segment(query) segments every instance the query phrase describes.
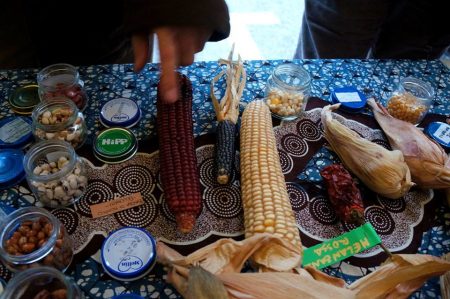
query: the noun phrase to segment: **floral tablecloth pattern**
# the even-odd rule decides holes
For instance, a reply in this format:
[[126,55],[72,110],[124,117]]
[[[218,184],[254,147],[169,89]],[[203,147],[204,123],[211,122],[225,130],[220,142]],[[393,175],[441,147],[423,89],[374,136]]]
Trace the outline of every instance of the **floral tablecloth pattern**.
[[[68,273],[77,281],[87,298],[108,298],[117,294],[132,292],[150,298],[180,298],[179,294],[169,285],[164,282],[165,271],[159,265],[146,278],[130,283],[115,281],[105,274],[99,262],[98,253],[99,246],[108,232],[122,225],[136,225],[149,228],[155,235],[162,236],[162,229],[151,229],[153,223],[173,221],[161,195],[157,166],[157,149],[155,144],[156,90],[159,74],[158,64],[149,64],[141,73],[135,74],[131,65],[104,65],[80,67],[80,77],[84,80],[89,99],[89,105],[84,112],[89,130],[89,137],[84,149],[89,149],[95,134],[103,129],[98,119],[98,112],[103,104],[109,100],[120,97],[130,98],[138,103],[142,110],[142,120],[132,130],[143,145],[133,159],[122,165],[108,169],[116,175],[110,177],[98,175],[102,166],[89,163],[91,181],[87,196],[73,207],[51,211],[68,227],[68,232],[77,237],[79,227],[86,227],[89,238],[77,238],[77,254],[74,262]],[[450,115],[450,70],[438,61],[380,60],[277,60],[273,61],[246,61],[247,85],[242,98],[242,110],[249,101],[264,98],[265,82],[275,66],[288,61],[303,65],[312,76],[312,95],[327,101],[334,88],[351,85],[355,86],[368,97],[374,97],[384,103],[401,78],[411,76],[425,80],[432,85],[436,93],[430,112],[446,116]],[[281,159],[298,224],[306,247],[352,227],[339,226],[332,212],[323,199],[318,172],[323,166],[337,161],[336,156],[324,145],[317,116],[320,107],[312,107],[307,119],[291,123],[284,123],[275,129]],[[439,200],[442,194],[414,191],[400,203],[394,204],[382,198],[373,198],[374,205],[366,209],[366,219],[379,225],[377,230],[390,247],[409,252],[416,251],[440,256],[450,251],[450,210]],[[210,183],[212,158],[213,134],[216,126],[214,110],[209,95],[210,81],[219,72],[220,66],[215,62],[200,62],[179,70],[189,77],[193,84],[194,102],[193,106],[194,132],[197,137],[197,153],[202,174],[202,185],[204,197],[204,218],[232,220],[211,224],[207,229],[220,235],[242,238],[242,213],[240,203],[238,172],[232,185],[223,190]],[[104,227],[89,218],[89,201],[97,201],[136,191],[150,195],[144,196],[145,206],[115,214]],[[344,279],[349,283],[374,270],[380,256],[375,249],[325,269],[327,273]],[[0,71],[0,117],[12,115],[7,100],[10,94],[18,87],[36,82],[37,69]],[[36,202],[25,184],[0,192],[0,202],[16,208]],[[181,251],[187,253],[214,239],[208,230],[191,239],[183,239],[174,232],[171,237],[161,238]],[[409,232],[423,220],[426,205],[428,223],[415,232],[419,237],[414,246],[404,246],[405,242],[395,247],[395,241],[390,236]],[[440,298],[438,279],[432,279],[422,288],[414,294],[411,298]],[[388,147],[379,129],[375,127],[364,128],[364,122],[358,121],[348,124],[367,133],[367,138]],[[6,281],[12,276],[0,263],[0,278]],[[327,226],[330,230],[311,230],[311,221]],[[363,110],[363,117],[370,118],[370,110]],[[313,213],[315,217],[304,218],[304,213]],[[81,155],[90,160],[89,153],[81,151]],[[223,91],[224,82],[219,82],[218,89]],[[207,198],[223,198],[218,203]],[[297,160],[307,156],[300,164]],[[141,165],[149,165],[151,171]],[[153,188],[143,191],[139,188]]]

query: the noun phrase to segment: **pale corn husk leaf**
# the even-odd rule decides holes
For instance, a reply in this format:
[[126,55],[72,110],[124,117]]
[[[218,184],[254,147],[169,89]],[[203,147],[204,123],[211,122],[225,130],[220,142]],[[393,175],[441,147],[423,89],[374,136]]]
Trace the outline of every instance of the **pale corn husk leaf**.
[[385,298],[394,299],[408,298],[408,296],[423,285],[425,281],[434,276],[438,276],[450,270],[450,263],[442,259],[430,255],[412,254],[401,254],[399,255],[392,255],[390,262],[383,265],[370,274],[358,280],[348,287],[349,289],[357,291],[357,298],[365,298],[378,299]]
[[232,273],[222,274],[218,276],[222,281],[227,289],[231,298],[240,299],[249,298],[262,299],[273,298],[294,299],[305,298],[320,299],[324,298],[343,299],[355,298],[355,294],[353,291],[315,280],[311,277],[304,275],[289,273],[279,273],[274,272],[270,273],[241,273],[243,274]]
[[368,105],[372,108],[375,118],[387,137],[392,148],[401,151],[408,166],[411,172],[411,176],[414,183],[423,188],[439,189],[444,188],[450,188],[450,159],[442,147],[437,143],[425,135],[419,128],[408,122],[397,119],[391,116],[386,109],[372,99],[368,99]]
[[338,108],[340,104],[324,106],[321,114],[321,118],[324,129],[324,135],[330,145],[339,157],[345,166],[365,184],[369,188],[373,191],[388,198],[396,199],[405,195],[413,185],[409,169],[404,160],[402,153],[398,150],[390,151],[379,145],[361,137],[355,132],[348,128],[332,117],[332,111]]
[[186,299],[228,299],[228,293],[222,281],[218,277],[202,268],[203,267],[195,266],[190,269],[189,274],[188,281],[187,294]]
[[[440,285],[442,297],[442,299],[450,299],[450,271],[448,271],[440,277]],[[443,259],[449,262],[450,262],[450,253],[447,253],[447,254],[443,256]]]
[[301,263],[301,253],[292,243],[272,234],[257,234],[243,241],[236,241],[232,239],[221,239],[185,257],[180,255],[162,243],[157,244],[158,259],[164,264],[168,262],[183,266],[191,265],[198,265],[211,272],[217,274],[221,273],[240,272],[245,262],[251,257],[252,261],[266,270],[277,271],[289,271],[297,266]]
[[[184,297],[189,296],[188,290],[189,268],[195,265],[201,265],[206,270],[214,274],[222,281],[228,292],[229,298],[243,299],[254,298],[331,298],[335,299],[354,298],[406,298],[426,281],[430,277],[440,275],[450,270],[450,263],[438,258],[426,255],[393,255],[392,259],[367,276],[360,279],[348,287],[344,287],[344,282],[313,269],[297,269],[298,273],[275,272],[269,273],[239,273],[241,264],[257,250],[253,245],[265,240],[270,243],[270,239],[276,240],[276,236],[260,234],[239,242],[230,240],[225,243],[218,241],[221,245],[204,247],[187,257],[183,257],[162,243],[157,244],[158,261],[163,261],[169,268],[167,279]],[[229,266],[223,263],[224,259],[235,265]],[[229,247],[239,248],[239,250],[229,250]],[[288,247],[291,242],[283,241]],[[207,263],[203,263],[205,258],[209,259]],[[221,273],[215,273],[212,269],[215,269]],[[217,264],[213,260],[218,260]]]

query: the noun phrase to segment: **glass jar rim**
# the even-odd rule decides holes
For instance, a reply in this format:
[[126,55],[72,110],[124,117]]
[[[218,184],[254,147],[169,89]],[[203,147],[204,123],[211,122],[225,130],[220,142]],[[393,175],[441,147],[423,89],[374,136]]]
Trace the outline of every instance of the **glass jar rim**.
[[24,280],[35,279],[42,274],[50,276],[55,278],[64,284],[66,288],[67,294],[67,298],[69,299],[73,298],[73,290],[70,286],[70,279],[61,272],[54,268],[46,266],[41,266],[43,267],[33,268],[27,269],[16,274],[10,281],[4,291],[2,295],[6,299],[13,298],[14,293],[13,292],[19,288],[24,288],[22,283]]
[[[41,129],[47,132],[56,132],[67,127],[69,125],[74,123],[80,111],[73,101],[66,97],[58,96],[42,102],[37,105],[33,110],[32,115],[33,123],[36,127]],[[47,109],[53,106],[65,106],[69,108],[73,111],[69,118],[64,122],[56,124],[43,124],[38,121],[40,115],[44,113],[46,108]]]
[[50,89],[57,88],[52,85],[48,85],[44,84],[45,80],[46,79],[51,76],[55,75],[54,73],[58,74],[61,73],[69,73],[73,75],[73,82],[67,85],[67,87],[71,86],[77,83],[79,79],[79,73],[76,67],[70,64],[64,63],[55,63],[57,64],[48,65],[38,72],[37,77],[38,86]]
[[[311,77],[307,70],[303,66],[290,62],[288,63],[284,63],[279,65],[275,67],[272,74],[273,79],[276,83],[284,88],[294,90],[301,90],[309,87],[311,81]],[[282,80],[281,75],[288,73],[293,77],[300,79],[300,82],[297,84],[290,84]]]
[[409,76],[400,79],[400,86],[404,89],[405,84],[409,84],[408,83],[417,85],[418,86],[428,93],[430,99],[433,99],[435,95],[435,92],[433,87],[427,82],[414,77]]
[[[64,176],[70,172],[74,168],[76,163],[78,159],[74,148],[68,143],[64,141],[58,140],[45,140],[37,143],[30,148],[25,155],[23,162],[24,169],[28,178],[31,180],[40,182],[45,181],[49,181],[57,179]],[[70,157],[69,161],[67,166],[55,173],[51,173],[47,175],[38,175],[34,174],[32,167],[33,158],[43,150],[49,147],[58,147],[63,151],[67,152]]]
[[[51,252],[56,242],[60,229],[60,222],[56,217],[45,209],[32,206],[30,207],[21,208],[8,215],[4,222],[0,224],[0,242],[2,242],[0,249],[0,255],[8,262],[16,264],[21,263],[29,264],[37,261]],[[47,218],[53,226],[53,230],[50,237],[47,240],[42,247],[28,254],[20,255],[12,255],[5,251],[3,247],[5,243],[9,233],[13,233],[13,231],[17,230],[18,222],[22,220],[27,217],[33,215],[41,217],[43,216]]]

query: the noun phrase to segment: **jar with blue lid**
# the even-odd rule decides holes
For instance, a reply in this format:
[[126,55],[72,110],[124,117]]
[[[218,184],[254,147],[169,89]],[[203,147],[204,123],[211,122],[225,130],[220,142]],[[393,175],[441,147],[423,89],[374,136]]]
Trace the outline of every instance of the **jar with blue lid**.
[[149,232],[143,229],[134,227],[125,227],[112,232],[104,241],[101,250],[101,258],[103,267],[106,273],[110,275],[114,279],[126,281],[131,281],[142,278],[150,272],[156,263],[156,241]]
[[10,116],[12,117],[7,117],[0,120],[0,149],[12,148],[17,149],[22,149],[31,144],[34,140],[32,130],[32,121],[29,117],[19,116]]
[[141,117],[141,111],[137,103],[129,99],[125,98],[118,98],[109,101],[104,104],[101,109],[100,114],[100,123],[107,128],[112,127],[119,127],[130,128],[138,123]]
[[0,149],[0,190],[4,190],[12,187],[20,183],[26,176],[23,164],[24,155],[22,151],[17,149]]
[[359,111],[363,110],[367,102],[367,98],[356,88],[352,86],[343,87],[334,89],[331,95],[331,100],[333,104],[341,103],[340,109],[347,112],[354,113],[361,112]]
[[450,150],[450,125],[446,123],[440,122],[431,122],[425,129],[425,133],[444,148],[446,151]]

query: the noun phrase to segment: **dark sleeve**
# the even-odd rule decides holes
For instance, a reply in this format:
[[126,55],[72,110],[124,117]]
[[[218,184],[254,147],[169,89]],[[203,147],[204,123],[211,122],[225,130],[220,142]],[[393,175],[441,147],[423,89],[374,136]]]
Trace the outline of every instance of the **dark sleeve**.
[[213,33],[209,41],[216,41],[224,39],[229,35],[230,29],[228,9],[224,0],[125,0],[125,29],[129,32],[146,32],[162,26],[197,26],[211,29]]

